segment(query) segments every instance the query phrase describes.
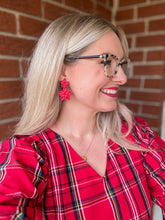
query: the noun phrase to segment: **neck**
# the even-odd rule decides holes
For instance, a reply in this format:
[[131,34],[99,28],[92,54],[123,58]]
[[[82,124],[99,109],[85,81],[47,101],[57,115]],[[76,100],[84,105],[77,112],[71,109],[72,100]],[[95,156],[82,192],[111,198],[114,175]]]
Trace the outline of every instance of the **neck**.
[[85,111],[84,109],[80,108],[75,108],[71,107],[67,108],[68,107],[64,105],[61,110],[61,112],[55,124],[52,128],[56,131],[62,134],[64,131],[65,135],[71,135],[78,138],[90,136],[94,134],[96,130],[96,113],[89,111]]

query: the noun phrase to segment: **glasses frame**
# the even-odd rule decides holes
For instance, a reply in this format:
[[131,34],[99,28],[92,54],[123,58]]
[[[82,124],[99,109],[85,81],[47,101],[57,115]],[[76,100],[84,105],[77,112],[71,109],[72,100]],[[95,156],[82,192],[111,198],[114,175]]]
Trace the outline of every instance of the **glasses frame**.
[[[116,75],[117,74],[119,66],[125,63],[126,61],[129,66],[129,63],[131,61],[127,58],[123,58],[122,60],[117,59],[119,58],[113,54],[101,54],[103,55],[99,55],[83,56],[74,57],[70,58],[73,60],[78,59],[86,59],[99,58],[103,58],[104,60],[104,71],[105,75],[109,78],[113,78],[115,74]],[[112,73],[114,74],[109,76],[107,72],[107,65],[106,67],[107,63],[106,65],[107,59],[109,57],[113,57],[116,61],[116,69],[114,73]]]

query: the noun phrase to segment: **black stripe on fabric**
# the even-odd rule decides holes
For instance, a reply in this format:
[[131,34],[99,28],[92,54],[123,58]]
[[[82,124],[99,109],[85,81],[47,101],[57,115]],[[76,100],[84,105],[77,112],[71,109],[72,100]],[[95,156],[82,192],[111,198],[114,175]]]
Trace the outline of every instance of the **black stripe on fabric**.
[[[149,220],[151,216],[151,214],[150,209],[148,209],[149,207],[146,202],[146,199],[145,199],[141,185],[142,184],[138,184],[137,185],[139,189],[140,193],[142,198],[143,198],[144,204],[146,208],[148,216]],[[121,151],[123,154],[128,164],[131,164],[131,160],[130,162],[129,157],[126,151],[126,150],[121,147],[120,146]],[[136,172],[133,166],[129,166],[130,168],[130,170],[132,173],[136,182],[136,183],[140,182],[139,181],[137,177]],[[138,204],[137,201],[136,203]],[[140,210],[139,213],[140,215]]]
[[[40,137],[40,135],[43,136],[42,132],[41,134],[37,135],[41,141],[42,142],[44,142],[44,145],[47,146],[47,144],[44,137]],[[46,212],[46,207],[45,203],[43,204],[44,210],[44,216],[46,220],[48,219],[47,210]],[[47,161],[49,165],[50,168],[51,166],[51,165],[48,154],[46,146],[45,149]],[[52,191],[51,189],[53,204],[54,210],[56,210],[55,202],[54,199],[53,190]],[[49,136],[49,134],[48,136],[45,130],[44,134],[46,135],[46,139],[49,140],[50,139]],[[53,185],[54,185],[52,182],[52,177],[51,180],[51,188],[53,189]]]
[[[120,169],[122,173],[127,184],[128,185],[131,192],[131,194],[133,197],[136,204],[137,209],[138,207],[138,212],[140,216],[141,219],[141,215],[137,200],[136,201],[136,196],[135,198],[133,191],[132,193],[132,189],[128,180],[127,179],[125,174],[122,168],[120,167],[122,169]],[[131,163],[131,161],[129,159],[125,158],[127,163],[131,171],[132,171],[131,168],[132,169],[130,165]],[[126,153],[127,152],[123,151],[123,149],[119,146],[121,150],[122,154],[123,152],[124,158]],[[115,159],[119,162],[117,163],[120,164],[118,158]],[[137,184],[137,179],[136,182]],[[130,207],[129,208],[130,210]]]
[[[74,181],[73,182],[72,179],[73,179],[74,180],[73,176],[72,175],[73,175],[73,174],[71,163],[69,159],[68,151],[67,151],[64,139],[59,135],[58,138],[59,139],[60,137],[61,141],[59,141],[59,143],[63,152],[64,157],[66,162],[66,171],[67,173],[70,191],[71,196],[72,200],[72,204],[74,212],[75,218],[77,220],[83,220],[82,214],[81,212],[79,200],[75,198],[78,198],[77,189],[75,188],[75,184],[76,185]],[[73,177],[71,179],[71,175]],[[73,188],[74,186],[74,190]]]
[[[62,188],[61,179],[60,171],[58,163],[58,159],[55,153],[56,165],[57,163],[58,174],[60,185],[61,189]],[[63,213],[64,215],[63,214],[64,220],[66,220],[65,209],[64,205],[63,196],[62,189],[60,193],[61,195],[62,202],[61,206],[62,204]],[[56,139],[59,140],[59,135],[56,134]],[[61,145],[60,146],[62,145],[60,143],[62,142],[60,141],[57,142]]]
[[[120,204],[117,197],[114,189],[107,175],[107,170],[106,172],[105,179],[107,183],[108,187],[107,193],[109,190],[110,190],[113,196],[112,201],[114,200],[114,202],[116,206],[117,210],[117,212],[116,216],[120,217],[117,219],[119,220],[123,220],[122,214],[120,208]],[[109,157],[109,153],[107,159],[108,161],[109,159],[109,164],[110,162],[112,166],[115,171],[115,168],[111,162],[111,161]],[[111,200],[111,195],[109,195],[110,197]],[[117,175],[116,175],[118,179],[119,179]]]

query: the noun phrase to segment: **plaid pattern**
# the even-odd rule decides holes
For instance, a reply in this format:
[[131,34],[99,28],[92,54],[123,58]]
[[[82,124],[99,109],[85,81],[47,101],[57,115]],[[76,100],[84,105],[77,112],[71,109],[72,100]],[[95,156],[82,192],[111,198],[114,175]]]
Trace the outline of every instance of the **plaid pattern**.
[[[107,163],[106,172],[104,177],[99,176],[96,171],[85,162],[61,136],[49,129],[31,136],[15,136],[2,143],[0,147],[0,219],[33,219],[37,220],[46,219],[71,220],[98,220],[102,219],[107,220],[127,220],[131,219],[136,220],[140,219],[145,220],[152,219],[152,200],[158,204],[165,210],[165,144],[159,137],[154,134],[145,122],[137,118],[131,133],[128,138],[138,143],[143,147],[157,150],[156,151],[144,152],[124,149],[114,143],[110,139],[107,151]],[[123,130],[127,126],[123,123]]]

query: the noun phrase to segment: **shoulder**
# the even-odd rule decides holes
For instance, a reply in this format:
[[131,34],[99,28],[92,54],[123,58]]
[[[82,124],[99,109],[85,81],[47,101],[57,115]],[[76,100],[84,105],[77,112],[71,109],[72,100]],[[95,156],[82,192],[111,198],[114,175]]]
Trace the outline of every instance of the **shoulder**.
[[13,150],[20,151],[24,151],[34,154],[38,154],[43,157],[45,157],[46,154],[47,156],[47,148],[53,144],[55,144],[59,142],[59,137],[56,133],[49,129],[46,129],[45,131],[39,132],[35,134],[29,135],[15,135],[6,140],[1,143],[0,148],[0,152],[3,151],[9,151]]
[[136,117],[133,117],[133,123],[132,132],[134,135],[135,137],[136,135],[140,138],[154,138],[154,133],[153,131],[146,121],[145,122],[142,118],[138,117],[134,116]]
[[137,141],[135,142],[139,144],[143,147],[153,149],[157,149],[164,148],[165,150],[165,143],[152,129],[148,124],[148,123],[141,118],[137,117],[133,117],[133,125],[131,133],[131,136]]
[[32,138],[32,136],[24,135],[15,135],[2,142],[0,146],[0,164],[3,165],[7,166],[7,164],[17,164],[21,163],[22,164],[26,161],[31,161],[30,164],[36,164],[39,158],[43,157],[43,153],[36,150],[35,147],[34,142],[35,144],[35,139]]
[[147,125],[148,128],[148,123],[146,121],[139,117],[135,116],[133,116],[133,124],[139,126],[143,127],[144,129]]
[[0,149],[1,151],[5,152],[13,150],[26,149],[26,150],[29,149],[29,151],[32,147],[32,141],[29,137],[31,136],[17,135],[15,135],[6,140],[2,142],[0,146],[1,146]]
[[33,149],[33,145],[35,141],[37,141],[36,135],[13,135],[13,136],[6,140],[1,143],[1,150],[11,150],[13,148],[17,149],[17,150],[21,148],[22,149],[29,149],[29,151],[32,147]]
[[[8,139],[2,142],[0,146],[0,152],[4,153],[2,154],[4,155],[9,154],[12,152],[14,152],[18,154],[25,155],[37,156],[37,154],[40,154],[42,157],[42,152],[44,152],[44,149],[42,144],[40,143],[42,142],[40,138],[39,139],[39,134],[34,134],[32,135],[14,135]],[[37,142],[37,146],[40,146],[40,151],[39,148],[37,150],[36,144]]]
[[[142,135],[144,136],[150,134],[148,133],[153,133],[152,129],[150,127],[147,123],[146,121],[145,121],[141,118],[136,116],[132,116],[131,121],[132,121],[131,124],[131,132],[135,134],[140,136]],[[125,134],[127,130],[128,132],[128,128],[129,126],[127,122],[123,117],[122,120],[122,128],[123,134],[125,131]]]
[[[36,134],[30,135],[15,135],[6,140],[1,143],[0,148],[0,169],[9,169],[10,166],[14,167],[14,166],[18,167],[20,166],[26,172],[28,169],[30,173],[35,173],[36,168],[38,167],[42,168],[42,170],[45,176],[46,176],[49,169],[49,164],[48,160],[49,160],[48,150],[46,144],[47,143],[49,143],[49,139],[51,138],[51,135],[47,134],[46,130],[44,131]],[[4,175],[0,175],[0,182]]]

